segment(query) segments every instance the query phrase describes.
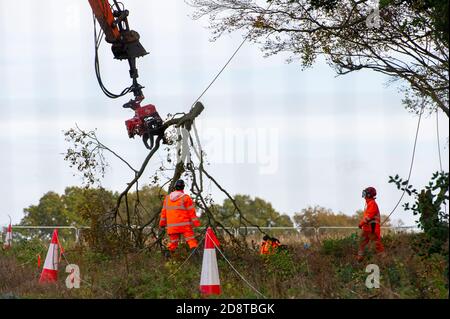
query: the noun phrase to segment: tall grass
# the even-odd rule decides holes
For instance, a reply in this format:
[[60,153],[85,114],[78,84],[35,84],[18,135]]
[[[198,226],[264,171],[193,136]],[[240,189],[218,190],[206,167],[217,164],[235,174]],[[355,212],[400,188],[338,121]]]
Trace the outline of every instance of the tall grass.
[[[383,237],[387,253],[385,257],[378,256],[369,251],[365,261],[359,264],[355,259],[358,242],[357,236],[353,235],[336,239],[331,238],[318,241],[314,239],[304,237],[283,238],[283,243],[288,245],[287,249],[270,256],[259,256],[257,244],[240,247],[225,244],[222,249],[227,258],[245,279],[267,298],[448,298],[448,283],[445,272],[448,262],[445,257],[437,254],[430,257],[420,257],[415,244],[418,239],[419,234],[391,234]],[[201,269],[201,260],[192,258],[184,263],[189,254],[187,246],[182,245],[174,256],[169,259],[165,258],[160,251],[144,251],[112,256],[92,251],[88,247],[74,246],[66,248],[66,256],[68,261],[80,266],[82,280],[80,289],[66,289],[65,280],[68,274],[64,273],[66,262],[64,258],[60,264],[59,279],[56,285],[41,285],[37,284],[40,271],[36,265],[36,253],[42,245],[35,242],[24,242],[14,246],[11,250],[0,252],[0,296],[22,298],[202,298],[198,291]],[[218,252],[218,261],[222,292],[217,298],[257,298],[261,296],[240,278]],[[373,263],[379,265],[381,287],[377,289],[368,289],[365,285],[366,276],[365,267]],[[310,246],[304,246],[303,242],[308,242]],[[45,253],[41,257],[45,260]]]

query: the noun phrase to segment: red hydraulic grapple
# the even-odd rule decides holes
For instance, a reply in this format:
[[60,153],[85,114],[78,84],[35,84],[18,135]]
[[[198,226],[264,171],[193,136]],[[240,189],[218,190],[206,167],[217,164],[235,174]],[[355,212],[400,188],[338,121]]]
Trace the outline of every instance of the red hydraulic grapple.
[[[150,104],[141,107],[138,103],[134,103],[126,106],[132,108],[135,112],[135,116],[125,122],[127,129],[129,137],[132,138],[136,135],[142,136],[143,142],[147,149],[152,149],[154,144],[154,136],[162,134],[162,124],[163,122],[158,113],[154,105]],[[148,145],[148,141],[150,141],[150,145]]]

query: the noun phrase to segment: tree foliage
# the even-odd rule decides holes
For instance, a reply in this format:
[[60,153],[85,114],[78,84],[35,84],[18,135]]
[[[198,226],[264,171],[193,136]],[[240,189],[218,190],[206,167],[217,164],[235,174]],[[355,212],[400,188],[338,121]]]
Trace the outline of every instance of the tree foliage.
[[319,206],[310,207],[312,206],[300,210],[302,211],[295,213],[293,218],[296,225],[303,228],[306,227],[334,226],[341,226],[345,227],[358,225],[359,220],[357,216],[349,216],[342,213],[335,214],[332,210]]
[[423,102],[431,109],[441,108],[449,116],[448,95],[449,84],[448,13],[448,0],[383,0],[379,1],[360,0],[272,0],[262,4],[255,0],[190,0],[189,2],[196,10],[194,16],[195,20],[207,15],[214,40],[225,33],[243,30],[251,41],[261,44],[266,56],[287,52],[290,56],[289,61],[299,60],[304,68],[311,66],[319,55],[323,55],[339,75],[364,69],[368,69],[388,75],[393,81],[400,80],[405,97],[403,102],[408,109],[418,112]]
[[[131,220],[131,224],[136,225],[141,225],[151,220],[156,217],[158,217],[161,210],[164,197],[167,193],[159,186],[151,186],[145,185],[139,189],[139,192],[131,192],[127,195],[128,199],[129,207],[129,212]],[[128,219],[126,207],[124,206],[120,208],[119,214],[120,214],[122,220]]]
[[446,208],[449,200],[449,172],[437,172],[432,175],[430,182],[423,189],[419,191],[410,184],[408,180],[404,180],[397,175],[390,178],[389,183],[394,183],[398,189],[402,190],[410,196],[414,196],[414,202],[412,206],[408,202],[403,205],[406,211],[411,211],[420,218],[417,221],[419,227],[423,230],[428,240],[428,254],[443,252],[442,251],[446,242],[448,246],[449,228],[449,215]]
[[[363,216],[363,210],[358,210],[352,215],[347,215],[343,213],[335,213],[330,209],[319,206],[310,207],[303,209],[299,212],[295,213],[293,218],[295,223],[298,227],[316,227],[327,226],[350,227],[357,227]],[[381,213],[381,220],[385,220],[386,216]],[[383,225],[386,226],[390,226],[389,221]]]
[[[40,199],[38,205],[31,205],[24,209],[24,216],[19,224],[25,226],[91,226],[95,225],[97,220],[114,204],[114,199],[118,195],[101,188],[93,189],[70,186],[65,189],[64,193],[60,195],[56,192],[50,191],[44,194]],[[23,233],[31,236],[48,236],[52,233],[52,229],[39,229],[32,231]],[[62,232],[67,235],[70,231]]]
[[20,225],[35,225],[58,226],[80,226],[85,225],[90,222],[90,218],[94,215],[106,210],[109,205],[117,195],[111,192],[101,188],[93,189],[87,189],[74,186],[70,186],[65,189],[64,194],[60,195],[56,192],[50,191],[43,195],[40,199],[38,205],[31,205],[23,210],[25,215],[21,221]]
[[[24,226],[74,226],[78,227],[89,226],[90,228],[82,231],[83,237],[91,246],[103,251],[117,247],[116,238],[109,237],[109,229],[118,226],[110,220],[111,211],[115,210],[118,193],[102,188],[90,188],[74,186],[68,186],[62,195],[52,191],[45,193],[40,199],[38,204],[29,206],[23,210],[25,215],[19,223]],[[121,207],[119,213],[120,225],[125,226],[129,216],[133,231],[134,239],[142,246],[146,239],[145,227],[156,225],[162,205],[162,198],[165,194],[160,186],[144,186],[138,191],[128,193],[129,211],[131,215],[128,215],[125,207]],[[31,232],[24,232],[28,235],[33,236],[51,235],[52,229],[47,230],[38,230]]]
[[293,223],[288,215],[281,214],[274,209],[270,203],[258,197],[252,198],[248,195],[236,194],[234,199],[242,214],[239,213],[230,199],[225,199],[222,205],[215,205],[216,219],[226,226],[232,227],[250,226],[240,217],[242,216],[246,218],[250,224],[253,224],[262,227],[292,227]]

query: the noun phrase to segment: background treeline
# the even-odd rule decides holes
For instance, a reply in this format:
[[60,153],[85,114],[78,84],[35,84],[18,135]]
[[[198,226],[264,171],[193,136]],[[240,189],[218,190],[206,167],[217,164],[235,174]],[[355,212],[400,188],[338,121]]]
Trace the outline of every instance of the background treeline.
[[[119,194],[102,188],[86,188],[71,186],[66,188],[63,194],[50,191],[44,194],[37,204],[31,205],[24,209],[24,216],[19,224],[33,226],[39,225],[54,226],[89,226],[93,221],[114,208]],[[274,209],[271,203],[258,197],[252,198],[251,196],[238,194],[233,197],[245,218],[252,224],[262,227],[286,227],[353,226],[358,225],[363,210],[358,210],[352,215],[334,212],[330,209],[318,206],[304,208],[294,214],[292,218],[286,214],[281,213]],[[142,225],[153,219],[160,212],[163,198],[167,193],[158,186],[144,186],[139,190],[139,194],[132,192],[128,195],[130,214],[133,224]],[[241,225],[241,220],[239,212],[235,210],[233,203],[229,199],[225,199],[222,204],[212,204],[217,220],[225,226],[232,227],[237,227]],[[120,213],[122,219],[126,219],[126,212],[123,206]],[[202,216],[203,222],[206,223],[206,218]],[[139,195],[139,201],[135,200]]]

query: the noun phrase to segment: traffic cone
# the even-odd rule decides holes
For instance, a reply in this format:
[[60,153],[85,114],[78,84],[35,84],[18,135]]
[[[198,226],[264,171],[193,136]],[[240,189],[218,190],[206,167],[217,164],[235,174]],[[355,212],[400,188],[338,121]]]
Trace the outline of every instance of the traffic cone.
[[205,245],[203,255],[202,267],[200,285],[200,292],[204,295],[217,295],[221,294],[221,290],[218,269],[215,246],[219,246],[220,244],[211,227],[208,227],[205,237]]
[[12,228],[11,224],[9,224],[6,235],[4,244],[4,248],[7,249],[11,248],[12,244]]
[[53,233],[52,238],[44,264],[43,270],[40,277],[39,283],[54,282],[58,281],[57,280],[58,269],[59,255],[59,247],[58,232],[56,228]]

